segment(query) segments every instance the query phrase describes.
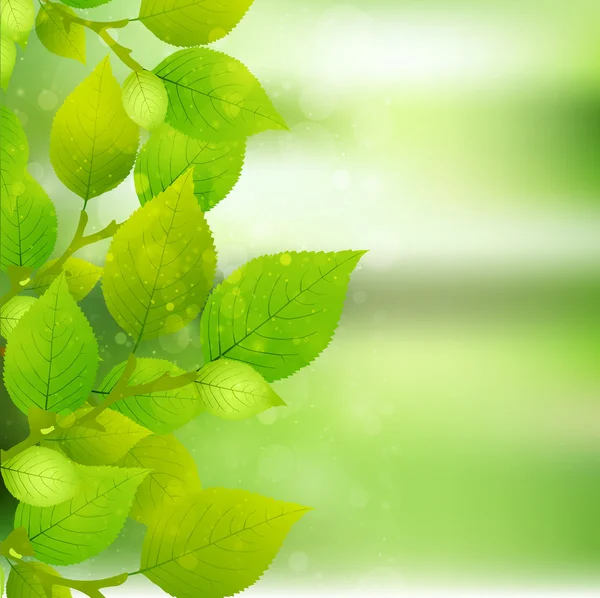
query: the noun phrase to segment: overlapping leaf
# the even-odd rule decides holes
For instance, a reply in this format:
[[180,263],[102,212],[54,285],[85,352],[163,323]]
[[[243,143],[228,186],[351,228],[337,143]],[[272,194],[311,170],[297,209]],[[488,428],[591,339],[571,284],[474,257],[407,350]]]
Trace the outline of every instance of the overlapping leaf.
[[23,193],[24,189],[23,179],[25,178],[29,155],[29,147],[23,128],[16,115],[3,105],[0,109],[0,198],[9,211],[13,211],[16,197]]
[[52,507],[38,507],[22,504],[18,506],[15,516],[15,526],[25,526],[37,558],[43,562],[55,565],[69,565],[82,562],[100,553],[112,544],[121,530],[128,516],[136,492],[148,472],[140,469],[104,468],[95,468],[88,475],[80,492],[68,501]]
[[66,187],[87,201],[116,187],[127,177],[133,166],[139,142],[139,127],[129,119],[123,107],[120,86],[112,74],[108,56],[95,69],[92,74],[75,89],[58,111],[53,122],[50,143],[50,158],[57,175]]
[[142,205],[169,187],[181,174],[194,166],[194,192],[201,208],[205,213],[227,196],[238,180],[243,166],[246,145],[245,140],[217,143],[210,143],[189,137],[165,124],[150,137],[149,141],[142,147],[135,166],[134,177],[137,194]]
[[56,8],[51,4],[41,3],[36,20],[36,32],[43,45],[51,52],[60,56],[74,59],[84,64],[86,60],[86,50],[85,29],[81,24],[65,20],[64,14],[75,15],[74,11],[67,7]]
[[61,586],[53,586],[52,591],[52,595],[49,597],[35,572],[49,574],[57,577],[61,577],[55,570],[46,564],[34,562],[11,564],[11,569],[7,583],[6,592],[6,598],[72,598],[71,592],[68,588]]
[[17,52],[16,44],[8,37],[0,34],[0,87],[5,91],[7,90],[13,73],[16,62]]
[[213,361],[221,356],[249,363],[269,381],[287,377],[315,359],[329,344],[341,314],[350,276],[364,252],[360,251],[343,251],[336,253],[293,252],[266,256],[255,259],[236,271],[214,290],[202,315],[201,332],[205,361]]
[[89,8],[93,8],[108,3],[112,0],[60,0],[65,4],[74,8],[83,9]]
[[[80,301],[88,295],[93,289],[102,276],[103,268],[97,266],[80,258],[70,257],[65,263],[63,267],[69,291],[76,301]],[[57,260],[50,260],[37,272],[35,280],[35,284],[28,287],[31,290],[41,294],[45,292],[52,282],[56,279],[57,275],[52,273],[44,274],[54,266]]]
[[246,13],[253,0],[142,0],[139,20],[161,40],[176,46],[194,46],[213,42],[225,36],[236,26]]
[[177,331],[194,319],[203,307],[214,277],[216,266],[216,256],[211,232],[194,195],[192,172],[188,171],[164,192],[135,212],[119,229],[114,238],[107,256],[103,281],[103,288],[107,307],[117,322],[138,341]]
[[27,42],[28,37],[30,32],[33,27],[35,15],[35,9],[33,0],[0,0],[0,29],[3,35],[24,46]]
[[155,129],[163,123],[167,112],[168,98],[163,82],[153,72],[145,71],[133,71],[125,81],[123,89],[123,101],[124,107],[129,117],[140,126],[148,130]]
[[22,318],[11,335],[6,349],[4,378],[6,387],[13,402],[26,414],[31,406],[57,413],[65,413],[74,410],[86,401],[93,387],[98,363],[98,346],[90,325],[70,294],[63,274],[57,278],[43,296],[35,302]]
[[175,128],[189,136],[208,142],[239,140],[264,130],[286,128],[284,121],[275,109],[259,82],[242,63],[227,55],[207,48],[192,48],[177,52],[167,58],[153,70],[164,81],[169,97],[169,105],[166,121]]
[[154,519],[147,532],[142,552],[141,572],[154,583],[176,598],[222,598],[239,592],[253,584],[266,570],[277,553],[291,526],[308,511],[306,507],[274,500],[239,490],[211,489],[200,493],[161,518]]
[[37,300],[33,297],[21,295],[13,298],[0,308],[0,335],[7,339],[23,316]]

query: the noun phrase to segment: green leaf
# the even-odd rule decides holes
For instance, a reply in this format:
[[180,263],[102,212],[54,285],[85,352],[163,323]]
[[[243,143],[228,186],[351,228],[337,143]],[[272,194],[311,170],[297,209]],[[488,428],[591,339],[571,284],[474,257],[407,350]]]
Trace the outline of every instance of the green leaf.
[[168,96],[163,82],[154,73],[145,70],[140,72],[134,71],[125,79],[123,90],[123,102],[125,110],[130,118],[139,125],[148,130],[155,129],[164,122],[168,104]]
[[250,366],[244,363],[225,359],[219,359],[204,366],[199,371],[196,386],[205,410],[213,415],[226,419],[235,420],[244,419],[258,414],[272,407],[286,405],[283,401],[273,390],[263,377]]
[[211,232],[193,193],[193,174],[190,170],[164,192],[135,212],[119,229],[113,239],[107,258],[103,281],[104,295],[108,309],[119,325],[139,341],[174,332],[182,328],[196,317],[202,308],[212,284],[216,268],[216,255]]
[[139,142],[139,129],[128,117],[123,107],[120,86],[112,74],[109,60],[107,56],[95,69],[69,96],[56,114],[51,131],[50,146],[50,158],[57,175],[66,187],[87,201],[117,187],[129,174],[133,166]]
[[151,470],[148,476],[139,487],[130,516],[137,521],[147,524],[156,516],[173,510],[176,504],[180,502],[185,498],[201,490],[201,484],[198,475],[196,463],[185,447],[172,435],[151,435],[142,440],[129,451],[123,462],[124,467],[136,467]]
[[176,46],[195,46],[213,42],[225,36],[236,26],[246,13],[254,0],[142,0],[139,20],[161,40]]
[[33,0],[0,0],[0,27],[2,34],[23,46],[26,44],[30,32],[33,27],[35,15],[35,9]]
[[[78,424],[66,429],[59,427],[47,438],[43,441],[43,445],[50,447],[59,447],[71,459],[77,463],[90,466],[111,465],[122,459],[133,446],[150,434],[150,430],[145,429],[121,414],[114,411],[106,410],[99,414],[95,421],[101,425],[97,428]],[[84,406],[78,414],[85,414],[92,408]]]
[[232,274],[211,293],[201,319],[201,333],[205,363],[223,356],[250,364],[269,381],[285,378],[313,361],[329,344],[339,321],[351,273],[365,251],[343,251],[338,253],[291,252],[260,257],[251,261]]
[[52,284],[48,290],[28,311],[21,319],[9,339],[6,351],[4,377],[6,387],[15,405],[25,413],[33,406],[57,413],[66,413],[74,410],[86,401],[93,387],[98,363],[98,346],[92,330],[87,320],[68,290],[65,275],[60,275]]
[[[202,411],[202,405],[193,384],[174,390],[161,391],[138,395],[121,400],[110,407],[156,433],[163,434],[171,432],[181,427],[199,415]],[[135,386],[155,381],[167,372],[173,377],[181,375],[186,372],[174,364],[164,360],[141,358],[136,361],[136,368],[129,382],[129,386]],[[99,387],[99,392],[106,395],[110,393],[121,376],[127,363],[122,363],[112,369]]]
[[21,194],[16,197],[3,195],[0,201],[0,269],[6,271],[10,265],[36,268],[45,262],[54,249],[57,237],[57,218],[54,205],[44,190],[27,172],[22,182],[23,186]]
[[134,178],[137,194],[142,205],[169,187],[181,174],[194,166],[194,193],[201,208],[205,213],[227,196],[239,179],[244,161],[246,144],[244,140],[221,143],[209,143],[191,138],[165,124],[150,137],[139,153],[134,172]]
[[242,63],[225,54],[205,48],[193,48],[180,51],[166,58],[153,72],[164,81],[169,97],[169,104],[166,121],[175,128],[189,136],[208,142],[236,140],[270,129],[285,129],[286,125],[273,106],[259,82]]
[[62,3],[75,8],[81,9],[92,8],[109,3],[112,0],[61,0]]
[[154,519],[147,532],[142,551],[141,572],[154,583],[176,598],[221,598],[238,593],[256,582],[272,562],[290,529],[309,509],[298,505],[278,501],[240,490],[212,489],[202,492],[180,505],[167,516]]
[[86,48],[85,29],[81,24],[65,20],[64,13],[75,15],[74,11],[67,7],[56,8],[51,4],[41,4],[36,20],[36,31],[41,42],[50,52],[66,58],[71,58],[85,64],[86,58]]
[[[93,289],[102,276],[103,268],[97,266],[82,259],[74,257],[70,257],[63,266],[69,291],[76,301],[80,301],[88,295]],[[37,272],[35,280],[36,284],[27,288],[41,294],[43,294],[58,275],[50,273],[45,275],[44,273],[54,266],[57,260],[50,260]]]
[[[32,562],[11,564],[11,569],[8,580],[6,590],[6,594],[7,598],[49,598],[43,587],[42,583],[37,576],[36,572],[48,574],[60,577],[60,575],[52,568],[42,563]],[[53,586],[51,598],[72,598],[71,592],[68,588],[61,586]]]
[[147,470],[112,468],[93,468],[79,493],[68,501],[52,507],[36,507],[19,503],[15,516],[15,526],[23,525],[26,529],[38,559],[45,563],[64,566],[82,562],[100,553],[112,544],[122,529],[131,508],[135,494],[139,486],[147,474]]
[[36,506],[52,506],[68,500],[73,497],[79,488],[80,482],[79,476],[73,463],[60,454],[47,448],[39,447],[32,447],[1,463],[0,468],[7,490],[18,500],[24,503]]
[[0,308],[0,334],[7,340],[22,317],[31,307],[37,300],[33,297],[21,295],[13,298]]
[[[7,206],[10,212],[14,211],[15,198],[24,192],[24,180],[29,156],[29,146],[22,126],[16,115],[3,105],[0,109],[0,198],[2,205]],[[3,227],[0,222],[0,234]]]
[[5,92],[8,88],[16,62],[17,52],[16,44],[10,39],[4,35],[0,35],[0,85]]

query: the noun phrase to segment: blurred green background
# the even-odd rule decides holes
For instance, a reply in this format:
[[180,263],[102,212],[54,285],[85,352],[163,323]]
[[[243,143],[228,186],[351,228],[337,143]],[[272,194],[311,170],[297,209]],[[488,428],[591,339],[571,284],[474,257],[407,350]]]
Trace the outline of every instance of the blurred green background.
[[[451,583],[479,581],[587,584],[596,580],[600,564],[600,4],[595,0],[354,0],[255,0],[255,6],[229,37],[213,45],[243,61],[262,82],[292,130],[252,137],[242,179],[230,196],[207,215],[219,250],[219,270],[224,275],[256,255],[286,249],[370,249],[352,282],[343,319],[334,342],[315,364],[275,387],[290,407],[274,409],[249,422],[231,423],[204,416],[178,433],[195,456],[204,486],[239,487],[315,507],[293,532],[260,588],[364,588],[363,596],[410,581]],[[22,119],[32,147],[30,169],[57,204],[60,220],[58,252],[69,242],[82,201],[59,184],[48,161],[49,130],[56,108],[109,50],[88,31],[88,66],[49,55],[33,34],[19,61],[5,101]],[[83,304],[103,347],[103,373],[128,353],[127,341],[103,308],[98,288]],[[201,361],[198,324],[143,348],[141,356],[161,355],[189,368]],[[130,179],[113,192],[89,203],[92,224],[102,228],[112,219],[123,220],[139,205]],[[173,50],[136,23],[116,32],[138,61],[150,69]],[[133,570],[143,530],[133,525],[93,570],[86,565],[81,574]],[[115,0],[86,14],[102,21],[137,15],[137,1]],[[1,416],[3,444],[9,445],[23,433],[22,417],[9,408]],[[106,246],[91,248],[81,255],[101,265]],[[6,497],[1,511],[7,528],[13,507]],[[128,72],[111,56],[115,74],[122,81]]]

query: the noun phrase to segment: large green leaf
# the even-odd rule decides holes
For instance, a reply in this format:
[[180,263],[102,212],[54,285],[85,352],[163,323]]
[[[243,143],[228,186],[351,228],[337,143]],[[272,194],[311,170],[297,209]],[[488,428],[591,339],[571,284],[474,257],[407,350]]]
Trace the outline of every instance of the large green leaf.
[[38,507],[22,504],[18,506],[15,516],[15,528],[22,525],[26,528],[37,558],[43,562],[56,565],[69,565],[82,562],[100,553],[112,544],[122,529],[131,508],[135,494],[148,472],[140,469],[104,468],[92,468],[79,493],[68,501],[52,507]]
[[247,364],[240,362],[221,358],[202,367],[199,371],[196,386],[204,407],[206,411],[221,418],[235,420],[244,419],[258,414],[274,406],[280,406],[285,404],[260,374]]
[[[102,276],[103,268],[97,266],[80,258],[70,257],[64,264],[63,269],[66,278],[69,291],[76,301],[80,301],[88,295]],[[57,260],[50,260],[37,272],[35,280],[35,285],[31,285],[27,288],[40,294],[44,293],[58,275],[52,273],[46,274],[44,273],[54,266]]]
[[[8,206],[10,213],[14,208],[15,198],[24,192],[24,180],[29,157],[29,145],[22,126],[15,114],[3,105],[0,109],[0,197],[3,205]],[[0,225],[0,232],[4,226]]]
[[109,60],[107,56],[95,69],[69,96],[56,114],[51,131],[50,146],[50,158],[57,175],[66,187],[87,201],[116,187],[127,177],[133,166],[139,142],[139,127],[129,119],[123,107],[120,86],[112,74]]
[[9,339],[6,351],[4,376],[6,387],[13,402],[26,414],[31,406],[58,413],[66,413],[74,410],[87,400],[93,387],[98,363],[98,346],[90,325],[68,290],[64,274],[61,274],[52,284],[48,290],[28,311],[21,319]]
[[6,592],[6,598],[71,598],[72,596],[71,592],[68,588],[61,586],[53,586],[51,597],[46,593],[41,582],[37,577],[36,572],[48,574],[59,577],[61,576],[52,568],[42,563],[33,562],[23,563],[11,564],[11,569],[7,583]]
[[0,335],[7,339],[23,316],[37,300],[33,297],[21,295],[13,298],[0,308]]
[[168,98],[163,82],[153,72],[145,71],[133,71],[124,82],[123,93],[123,102],[125,110],[131,119],[142,127],[148,130],[155,129],[163,123],[167,112]]
[[[163,434],[171,432],[181,427],[199,415],[202,411],[202,404],[192,383],[188,385],[174,390],[164,390],[131,396],[115,403],[110,407],[156,433]],[[130,386],[145,384],[155,381],[167,372],[173,377],[184,374],[185,370],[168,361],[156,359],[141,358],[137,360],[134,372],[129,382]],[[125,370],[126,364],[122,363],[112,369],[99,387],[99,393],[109,394]]]
[[124,467],[136,467],[150,470],[149,475],[139,487],[130,516],[138,521],[147,524],[156,516],[161,516],[166,512],[172,511],[176,504],[180,502],[185,498],[201,490],[201,485],[196,465],[193,458],[184,446],[172,435],[151,435],[142,440],[131,449],[123,461]]
[[[142,439],[149,435],[150,431],[145,429],[121,414],[110,410],[105,410],[95,419],[99,426],[92,426],[76,424],[69,428],[64,429],[59,427],[47,438],[42,443],[49,447],[59,447],[70,458],[77,463],[90,466],[103,465],[111,465],[122,459],[128,451]],[[92,408],[84,407],[77,413],[83,415]]]
[[33,27],[35,15],[34,0],[0,0],[0,28],[3,35],[22,45],[26,44],[30,32]]
[[249,363],[269,381],[285,378],[313,361],[328,346],[339,321],[351,273],[364,253],[360,251],[344,251],[336,253],[291,252],[260,257],[251,261],[229,276],[211,295],[202,316],[201,331],[205,361],[212,361],[222,356]]
[[194,46],[213,42],[227,35],[241,20],[254,0],[142,0],[139,20],[161,40],[176,46]]
[[222,598],[239,592],[255,583],[272,562],[292,525],[308,511],[306,507],[274,500],[240,490],[212,489],[201,492],[177,507],[167,516],[154,519],[147,532],[142,551],[141,572],[154,583],[176,598]]
[[75,15],[74,11],[67,7],[56,8],[51,4],[41,4],[36,20],[36,32],[43,45],[51,52],[60,56],[74,59],[84,64],[86,60],[86,50],[85,29],[81,24],[65,20],[64,14]]
[[0,200],[0,269],[5,270],[12,265],[36,268],[45,262],[54,249],[57,237],[57,218],[54,205],[43,189],[27,172],[22,182],[23,186],[21,194],[16,197],[3,194]]
[[207,48],[193,48],[175,52],[153,70],[164,81],[169,97],[169,105],[166,121],[175,128],[192,137],[210,142],[238,140],[265,130],[286,128],[284,121],[275,109],[259,82],[242,63],[227,55]]
[[45,507],[56,505],[73,497],[79,488],[80,484],[80,479],[74,464],[65,457],[57,452],[43,447],[31,447],[12,458],[2,462],[0,468],[7,490],[18,500],[24,503],[36,506]]
[[103,281],[103,288],[107,307],[119,325],[132,335],[137,341],[175,332],[193,320],[201,310],[212,285],[216,267],[216,255],[211,232],[194,195],[192,171],[188,171],[164,192],[135,212],[120,228],[114,237],[107,258]]
[[246,144],[244,140],[219,143],[210,143],[189,137],[165,124],[150,137],[139,153],[134,172],[134,178],[137,194],[142,205],[169,187],[181,174],[194,166],[194,192],[201,208],[205,213],[227,196],[238,180],[240,176],[244,160]]
[[7,90],[16,64],[17,50],[15,42],[10,39],[6,36],[0,34],[0,87],[5,91]]

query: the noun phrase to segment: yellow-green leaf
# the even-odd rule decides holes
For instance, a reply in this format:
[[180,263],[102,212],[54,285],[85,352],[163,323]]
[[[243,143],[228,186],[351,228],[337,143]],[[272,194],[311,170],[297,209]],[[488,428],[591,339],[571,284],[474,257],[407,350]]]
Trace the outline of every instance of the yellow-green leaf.
[[16,115],[3,105],[0,109],[0,199],[11,213],[14,208],[15,198],[22,194],[25,188],[23,181],[26,175],[26,171],[29,155],[29,146],[22,126]]
[[23,46],[26,44],[30,32],[33,27],[35,15],[35,9],[33,0],[0,0],[0,27],[2,34]]
[[8,579],[6,589],[6,598],[73,598],[70,589],[62,586],[53,586],[52,591],[52,595],[49,597],[36,573],[38,572],[60,577],[60,575],[52,568],[46,564],[34,562],[11,564],[11,570]]
[[6,36],[0,34],[0,85],[5,92],[8,88],[10,81],[16,62],[17,52],[16,43]]
[[72,191],[86,201],[117,187],[129,174],[133,166],[139,142],[139,127],[129,119],[123,107],[120,86],[112,74],[108,56],[95,69],[71,94],[58,111],[53,122],[50,143],[50,158],[59,179]]
[[7,339],[23,316],[37,300],[33,297],[21,295],[20,296],[14,297],[0,308],[0,335]]
[[213,42],[227,35],[239,22],[252,4],[253,0],[142,0],[139,19],[152,33],[165,42],[178,46],[194,46]]
[[123,102],[125,110],[131,119],[142,127],[148,130],[155,129],[163,123],[167,112],[168,98],[163,82],[152,71],[133,71],[124,82],[123,91]]
[[194,195],[192,171],[188,171],[165,191],[136,211],[119,229],[113,239],[106,261],[103,282],[104,295],[108,309],[119,325],[138,341],[178,331],[195,318],[202,308],[211,287],[216,267],[216,255],[211,232]]
[[64,13],[75,15],[74,11],[67,7],[56,8],[51,4],[41,4],[36,20],[36,32],[43,45],[51,52],[60,56],[74,59],[84,64],[86,60],[86,50],[85,29],[81,24],[65,20]]
[[[93,289],[102,276],[103,268],[95,265],[82,259],[74,257],[70,257],[63,266],[69,291],[76,301],[80,301],[88,295]],[[56,273],[45,274],[56,262],[56,260],[50,260],[37,272],[35,280],[36,284],[27,288],[42,295],[58,275]]]

